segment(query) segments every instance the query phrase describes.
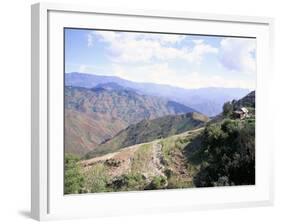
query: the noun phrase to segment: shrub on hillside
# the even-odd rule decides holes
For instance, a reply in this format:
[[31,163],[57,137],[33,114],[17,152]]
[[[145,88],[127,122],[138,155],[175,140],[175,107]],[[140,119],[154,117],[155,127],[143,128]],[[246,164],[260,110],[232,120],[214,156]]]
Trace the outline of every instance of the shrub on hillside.
[[223,109],[223,115],[226,116],[230,116],[232,114],[233,110],[233,104],[230,102],[226,102],[225,104],[224,102]]
[[66,154],[65,157],[65,167],[64,186],[64,193],[67,194],[82,193],[82,191],[84,183],[84,178],[81,172],[80,166],[78,164],[79,158],[71,154]]
[[150,190],[161,189],[165,188],[167,185],[167,180],[166,176],[157,176],[153,177],[153,178],[151,182],[147,188],[148,189]]
[[198,187],[223,186],[234,185],[250,185],[255,184],[255,123],[253,119],[244,121],[227,119],[222,122],[222,124],[213,124],[206,127],[202,137],[202,144],[197,154],[204,155],[202,159],[202,164],[200,170],[194,179],[194,184]]
[[102,164],[97,164],[91,168],[85,174],[86,182],[86,186],[85,186],[88,192],[94,193],[97,192],[105,192],[110,190],[107,188],[108,180],[109,179],[107,174],[105,166]]
[[112,188],[116,191],[125,190],[142,190],[145,188],[146,184],[146,178],[140,173],[127,173],[129,174],[124,174],[120,176],[114,178],[111,183],[110,186]]

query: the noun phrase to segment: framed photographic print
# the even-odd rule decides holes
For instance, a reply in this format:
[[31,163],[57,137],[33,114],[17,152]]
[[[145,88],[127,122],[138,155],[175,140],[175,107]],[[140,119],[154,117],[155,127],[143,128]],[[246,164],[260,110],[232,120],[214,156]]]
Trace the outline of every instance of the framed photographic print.
[[270,205],[273,201],[272,183],[273,179],[271,137],[267,130],[271,121],[270,110],[266,97],[270,87],[273,19],[269,18],[219,15],[179,12],[98,9],[89,7],[40,3],[32,6],[32,197],[32,217],[39,220],[66,218],[91,217],[145,213],[182,211],[193,209]]

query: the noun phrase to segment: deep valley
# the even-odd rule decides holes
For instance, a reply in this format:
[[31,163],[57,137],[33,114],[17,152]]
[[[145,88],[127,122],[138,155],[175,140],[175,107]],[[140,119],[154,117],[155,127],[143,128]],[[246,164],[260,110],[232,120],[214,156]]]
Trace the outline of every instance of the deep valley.
[[[185,90],[171,87],[148,84],[139,84],[113,77],[92,76],[85,75],[78,79],[76,73],[66,74],[65,101],[65,194],[164,189],[222,186],[249,185],[255,184],[255,93],[244,90],[239,91],[231,89],[209,90],[209,95],[216,91],[217,96],[208,101],[205,90]],[[218,104],[222,109],[211,109]],[[198,98],[191,103],[191,97]],[[183,93],[188,97],[183,100]],[[205,116],[203,111],[209,111]]]

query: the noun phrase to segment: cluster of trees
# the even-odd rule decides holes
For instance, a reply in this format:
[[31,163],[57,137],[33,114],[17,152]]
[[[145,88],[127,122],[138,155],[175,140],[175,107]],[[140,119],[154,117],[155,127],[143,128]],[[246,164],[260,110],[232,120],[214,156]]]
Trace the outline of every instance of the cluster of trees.
[[236,185],[251,185],[255,184],[255,119],[237,120],[226,119],[221,123],[207,125],[201,137],[201,148],[196,152],[201,161],[201,167],[194,179],[194,185],[198,187],[225,186]]
[[229,117],[233,112],[234,108],[233,103],[229,102],[225,102],[227,103],[224,103],[223,108],[223,114],[225,117]]
[[65,165],[64,163],[65,168],[64,187],[64,193],[67,194],[84,193],[82,192],[83,190],[84,182],[85,180],[83,175],[82,174],[81,169],[77,162],[79,161],[79,158],[77,156],[70,154],[66,154],[65,157]]

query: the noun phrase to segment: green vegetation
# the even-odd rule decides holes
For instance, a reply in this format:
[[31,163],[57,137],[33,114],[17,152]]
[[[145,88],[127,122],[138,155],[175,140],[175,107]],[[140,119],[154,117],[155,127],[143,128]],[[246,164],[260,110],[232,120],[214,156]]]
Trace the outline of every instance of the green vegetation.
[[[90,193],[98,192],[121,191],[147,190],[168,189],[193,187],[192,179],[185,172],[181,174],[181,170],[186,170],[188,172],[194,172],[193,166],[185,163],[183,153],[185,148],[200,131],[199,132],[185,133],[179,135],[175,135],[161,140],[157,143],[153,142],[140,145],[134,153],[131,159],[129,172],[126,172],[118,176],[110,176],[110,170],[114,169],[122,165],[121,160],[110,159],[106,159],[102,162],[98,162],[84,170],[83,174],[84,178],[83,192],[92,192]],[[153,169],[156,169],[153,159],[155,156],[159,156],[159,161],[164,168],[163,175],[154,173]],[[159,147],[159,153],[155,147]],[[178,163],[180,159],[182,162]],[[154,149],[156,154],[154,154]]]
[[[192,177],[198,172],[198,168],[192,164],[187,161],[184,155],[185,153],[185,149],[193,140],[200,132],[191,132],[187,135],[172,136],[167,138],[160,141],[162,148],[163,161],[162,161],[166,168],[164,172],[167,179],[167,183],[165,187],[169,189],[182,188],[186,188],[193,187]],[[182,161],[180,165],[179,161]]]
[[171,115],[165,116],[151,120],[145,119],[138,123],[130,125],[125,129],[117,134],[116,136],[102,144],[98,146],[92,151],[87,154],[85,158],[89,159],[90,158],[103,155],[109,153],[114,152],[118,150],[129,146],[152,141],[156,139],[161,139],[188,131],[189,130],[202,126],[208,121],[208,117],[198,113],[194,112],[190,113],[178,115]]
[[164,164],[167,165],[171,162],[173,158],[173,154],[177,151],[182,151],[189,143],[191,141],[192,135],[190,136],[180,136],[182,137],[176,136],[172,136],[161,140],[160,143],[162,147],[161,148],[162,151]]
[[[181,132],[186,128],[202,119],[200,114],[193,113],[192,115],[168,116],[150,121],[146,120],[127,128],[105,144],[107,148],[101,153],[106,153],[112,150],[116,153],[84,162],[72,155],[66,155],[65,166],[65,193],[102,192],[147,190],[222,186],[245,185],[255,185],[255,119],[254,92],[239,100],[225,103],[223,107],[223,112],[207,124],[201,121],[197,127],[205,126],[197,129]],[[120,145],[132,144],[136,142],[148,141],[152,135],[152,141],[119,150]],[[241,107],[247,106],[246,116],[234,116]]]
[[191,178],[191,180],[186,178],[183,178],[177,175],[174,175],[169,178],[168,179],[168,183],[167,188],[169,189],[186,188],[194,187],[192,180]]
[[146,185],[147,185],[146,178],[140,173],[135,173],[129,172],[131,173],[126,174],[113,178],[112,183],[111,181],[110,187],[115,191],[121,191],[140,190],[144,190]]
[[232,185],[251,185],[255,184],[255,119],[235,120],[225,119],[223,122],[209,125],[205,128],[204,133],[200,136],[202,144],[199,150],[194,154],[192,159],[198,159],[198,155],[200,155],[201,165],[201,169],[195,177],[194,180],[195,187],[225,186]]
[[174,143],[173,138],[167,138],[162,140],[161,139],[160,143],[162,147],[161,150],[162,148],[163,158],[163,162],[166,166],[167,165],[171,162],[171,153],[174,148],[175,150],[175,141]]
[[167,177],[165,176],[156,176],[152,177],[152,180],[146,178],[143,174],[130,172],[131,173],[120,175],[122,176],[115,177],[112,181],[109,186],[114,190],[112,191],[122,191],[143,190],[151,190],[162,189],[166,188],[167,184]]
[[[68,158],[66,163],[68,168],[66,174],[66,193],[100,192],[145,190],[168,189],[196,187],[226,186],[235,185],[244,185],[255,184],[255,119],[251,117],[243,120],[238,119],[234,120],[230,119],[225,119],[217,123],[209,124],[203,129],[190,134],[184,134],[172,136],[161,140],[157,143],[153,142],[137,146],[138,147],[131,158],[130,167],[127,171],[117,176],[112,176],[114,169],[119,168],[123,164],[122,160],[106,159],[87,168],[85,168],[82,174],[78,159],[72,156]],[[154,150],[158,143],[159,145],[160,154],[158,155],[161,163],[163,176],[153,172]]]
[[152,156],[152,149],[151,144],[142,144],[139,149],[135,154],[133,159],[132,160],[131,171],[134,173],[141,172],[147,170],[147,168],[151,160]]
[[82,193],[83,186],[84,182],[84,178],[81,172],[81,168],[78,164],[77,161],[78,163],[79,158],[71,154],[66,154],[65,157],[65,175],[64,192],[65,194],[69,194]]
[[224,102],[223,109],[223,115],[226,116],[230,116],[232,114],[233,110],[233,104],[230,102],[226,102],[225,104]]
[[106,169],[106,168],[103,164],[99,163],[98,163],[92,167],[84,174],[85,178],[85,188],[87,192],[92,192],[90,193],[98,192],[102,192],[111,191],[107,188],[107,184],[109,179]]
[[157,189],[161,189],[166,188],[167,184],[167,177],[165,176],[154,176],[150,184],[147,189],[152,190]]
[[240,107],[252,108],[253,110],[255,107],[255,91],[253,91],[251,92],[247,95],[241,99],[237,101],[234,101],[233,104],[235,109],[239,108]]
[[[234,120],[228,118],[216,123],[206,125],[204,129],[190,134],[176,135],[160,140],[159,143],[149,143],[138,146],[131,159],[129,171],[117,176],[111,176],[111,172],[116,168],[122,166],[122,160],[107,159],[84,169],[83,174],[79,165],[78,159],[72,156],[67,156],[66,165],[67,167],[66,172],[65,193],[101,192],[167,189],[197,187],[226,186],[235,185],[244,185],[255,184],[255,119],[251,117],[243,120],[238,119]],[[157,144],[161,145],[159,158],[163,168],[163,175],[159,175],[152,172],[152,165],[154,156],[153,151]]]

